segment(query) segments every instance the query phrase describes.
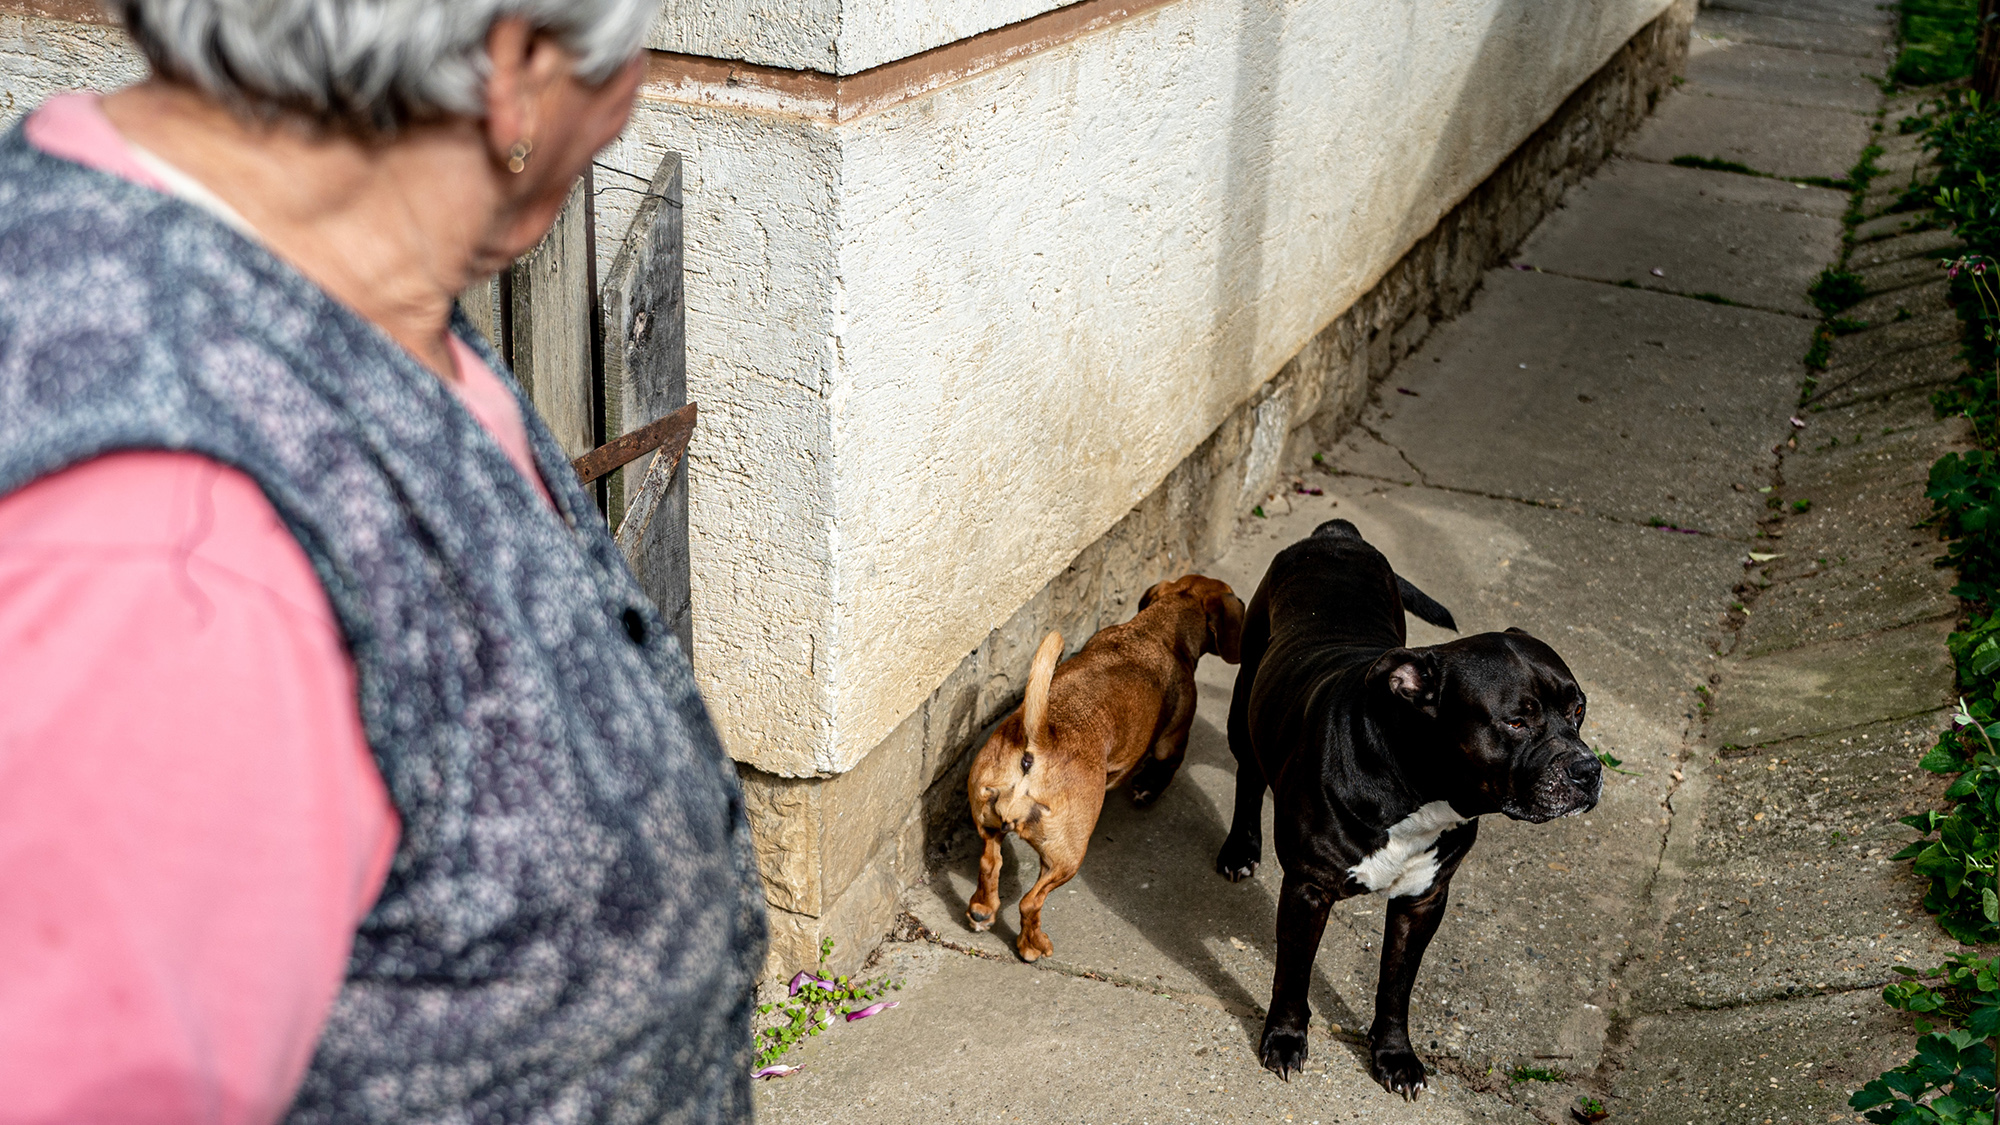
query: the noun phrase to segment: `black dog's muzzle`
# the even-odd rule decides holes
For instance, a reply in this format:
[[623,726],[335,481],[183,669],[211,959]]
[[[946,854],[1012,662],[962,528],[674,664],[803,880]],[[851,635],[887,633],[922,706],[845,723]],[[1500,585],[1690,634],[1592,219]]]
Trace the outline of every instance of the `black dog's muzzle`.
[[1559,738],[1543,744],[1528,758],[1539,763],[1517,773],[1514,798],[1501,811],[1512,818],[1538,823],[1591,811],[1602,797],[1603,768],[1596,756],[1577,739]]

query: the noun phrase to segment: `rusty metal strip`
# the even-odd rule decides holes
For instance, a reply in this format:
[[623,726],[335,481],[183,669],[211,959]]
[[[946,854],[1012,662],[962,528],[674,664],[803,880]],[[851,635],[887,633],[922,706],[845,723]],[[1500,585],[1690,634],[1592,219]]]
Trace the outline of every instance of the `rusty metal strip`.
[[572,465],[582,483],[588,484],[658,448],[669,465],[677,464],[686,451],[697,419],[697,403],[689,404],[649,424],[597,448],[574,460]]

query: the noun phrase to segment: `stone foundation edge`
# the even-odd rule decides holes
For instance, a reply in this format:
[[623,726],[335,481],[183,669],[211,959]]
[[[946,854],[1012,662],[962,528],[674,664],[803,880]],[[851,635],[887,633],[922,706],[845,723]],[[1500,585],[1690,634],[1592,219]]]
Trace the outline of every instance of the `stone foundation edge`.
[[1679,0],[1628,42],[1490,175],[1391,267],[1371,289],[1318,333],[1130,512],[972,651],[920,707],[848,772],[832,778],[785,778],[738,764],[770,910],[771,944],[764,980],[781,979],[816,963],[822,938],[833,938],[832,968],[849,973],[864,964],[897,921],[900,894],[940,864],[969,852],[972,834],[963,791],[973,751],[1019,700],[1032,653],[1046,631],[1060,629],[1072,654],[1099,628],[1124,620],[1151,584],[1201,568],[1223,555],[1239,522],[1352,424],[1382,376],[1425,339],[1433,325],[1465,309],[1486,270],[1501,262],[1577,182],[1592,172],[1645,117],[1683,68],[1696,3]]

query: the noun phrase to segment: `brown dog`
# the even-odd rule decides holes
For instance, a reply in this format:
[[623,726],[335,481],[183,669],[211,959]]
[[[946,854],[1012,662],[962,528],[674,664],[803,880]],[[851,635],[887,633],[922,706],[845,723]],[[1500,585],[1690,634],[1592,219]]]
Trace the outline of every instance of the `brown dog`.
[[1098,631],[1076,656],[1057,669],[1062,646],[1060,633],[1048,633],[1034,657],[1022,707],[1007,718],[980,749],[968,780],[968,802],[984,842],[978,888],[967,910],[972,929],[985,931],[998,913],[1001,844],[1009,830],[1020,834],[1040,855],[1040,877],[1020,902],[1019,955],[1030,963],[1054,951],[1039,922],[1045,898],[1076,874],[1099,816],[1105,793],[1130,777],[1134,802],[1142,807],[1156,800],[1181,764],[1196,709],[1195,666],[1203,654],[1215,653],[1231,664],[1239,662],[1246,607],[1226,583],[1199,575],[1189,575],[1148,589],[1133,620]]

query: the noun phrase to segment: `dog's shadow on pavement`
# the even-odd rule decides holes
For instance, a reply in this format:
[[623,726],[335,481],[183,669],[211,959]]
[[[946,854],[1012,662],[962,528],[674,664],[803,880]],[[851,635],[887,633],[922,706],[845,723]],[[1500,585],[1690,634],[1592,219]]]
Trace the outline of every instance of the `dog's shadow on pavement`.
[[[1227,833],[1236,766],[1222,731],[1199,717],[1191,730],[1187,757],[1179,773],[1155,806],[1137,809],[1123,789],[1109,793],[1078,878],[1105,907],[1131,925],[1160,953],[1180,966],[1200,987],[1224,1003],[1243,1028],[1253,1055],[1261,1035],[1275,946],[1276,892],[1259,878],[1232,884],[1214,871],[1214,858]],[[1350,1030],[1361,1022],[1317,965],[1310,995],[1317,1029],[1323,1033],[1329,1021]],[[1367,1047],[1321,1034],[1313,1046],[1319,1051],[1338,1041],[1367,1066]],[[1045,921],[1057,945],[1056,960],[1065,962],[1059,918],[1053,904]],[[1260,875],[1277,870],[1267,835]],[[1331,934],[1344,934],[1340,925],[1329,925]]]

